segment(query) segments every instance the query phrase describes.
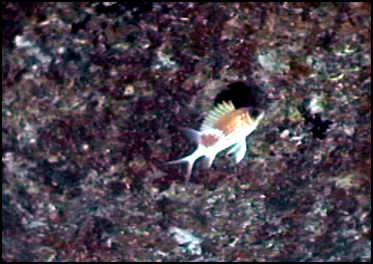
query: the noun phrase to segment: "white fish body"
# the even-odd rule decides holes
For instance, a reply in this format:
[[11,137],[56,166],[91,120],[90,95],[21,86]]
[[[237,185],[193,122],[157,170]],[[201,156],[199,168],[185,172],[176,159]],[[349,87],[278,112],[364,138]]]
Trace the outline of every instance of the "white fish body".
[[236,110],[231,101],[227,102],[229,103],[223,102],[212,109],[208,114],[202,124],[200,131],[189,128],[181,128],[197,145],[197,147],[193,153],[183,158],[173,161],[167,162],[170,164],[186,163],[187,167],[186,180],[189,181],[195,161],[201,157],[204,157],[204,163],[205,167],[210,168],[217,154],[230,147],[228,154],[233,154],[235,162],[237,163],[241,161],[245,155],[246,151],[246,137],[252,133],[257,127],[259,123],[264,117],[264,113],[260,114],[254,121],[250,116],[247,108],[241,108]]

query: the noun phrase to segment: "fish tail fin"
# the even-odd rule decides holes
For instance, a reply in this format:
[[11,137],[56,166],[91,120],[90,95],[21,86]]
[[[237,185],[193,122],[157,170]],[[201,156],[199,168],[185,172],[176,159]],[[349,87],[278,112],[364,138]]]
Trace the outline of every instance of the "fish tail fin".
[[201,133],[198,131],[191,128],[183,127],[178,127],[179,131],[180,129],[186,137],[198,145],[200,143]]

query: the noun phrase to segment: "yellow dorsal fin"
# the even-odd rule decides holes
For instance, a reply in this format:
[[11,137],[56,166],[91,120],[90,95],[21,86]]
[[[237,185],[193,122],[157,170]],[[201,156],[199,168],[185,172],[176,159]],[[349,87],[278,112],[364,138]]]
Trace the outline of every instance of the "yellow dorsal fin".
[[223,102],[219,104],[215,107],[209,111],[202,124],[201,129],[202,130],[213,128],[215,123],[221,118],[227,114],[232,112],[236,110],[232,102],[230,101],[227,102],[223,101]]

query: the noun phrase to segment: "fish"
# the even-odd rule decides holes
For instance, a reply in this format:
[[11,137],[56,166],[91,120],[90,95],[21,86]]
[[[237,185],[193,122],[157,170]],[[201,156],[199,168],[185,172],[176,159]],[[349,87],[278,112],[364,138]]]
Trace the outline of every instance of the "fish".
[[211,168],[217,154],[224,150],[229,149],[228,155],[232,155],[236,164],[240,162],[244,157],[247,151],[246,142],[246,137],[250,135],[258,126],[264,116],[264,111],[258,117],[254,118],[251,116],[247,107],[239,108],[237,110],[231,101],[223,101],[211,109],[205,117],[199,130],[191,129],[193,128],[180,127],[184,134],[198,146],[191,154],[176,160],[166,162],[166,164],[177,164],[186,163],[187,167],[185,179],[188,183],[192,174],[192,170],[195,163],[199,158],[203,157],[203,166],[206,168]]

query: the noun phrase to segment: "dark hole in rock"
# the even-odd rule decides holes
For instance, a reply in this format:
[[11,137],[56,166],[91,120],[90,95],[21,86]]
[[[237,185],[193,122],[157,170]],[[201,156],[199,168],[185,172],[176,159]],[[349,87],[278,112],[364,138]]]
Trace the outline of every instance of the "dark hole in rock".
[[214,105],[220,104],[224,101],[229,102],[227,101],[232,101],[236,109],[244,107],[248,107],[252,109],[252,114],[257,115],[264,110],[265,97],[264,94],[258,86],[252,81],[245,82],[241,81],[237,81],[230,84],[217,95],[214,101]]

